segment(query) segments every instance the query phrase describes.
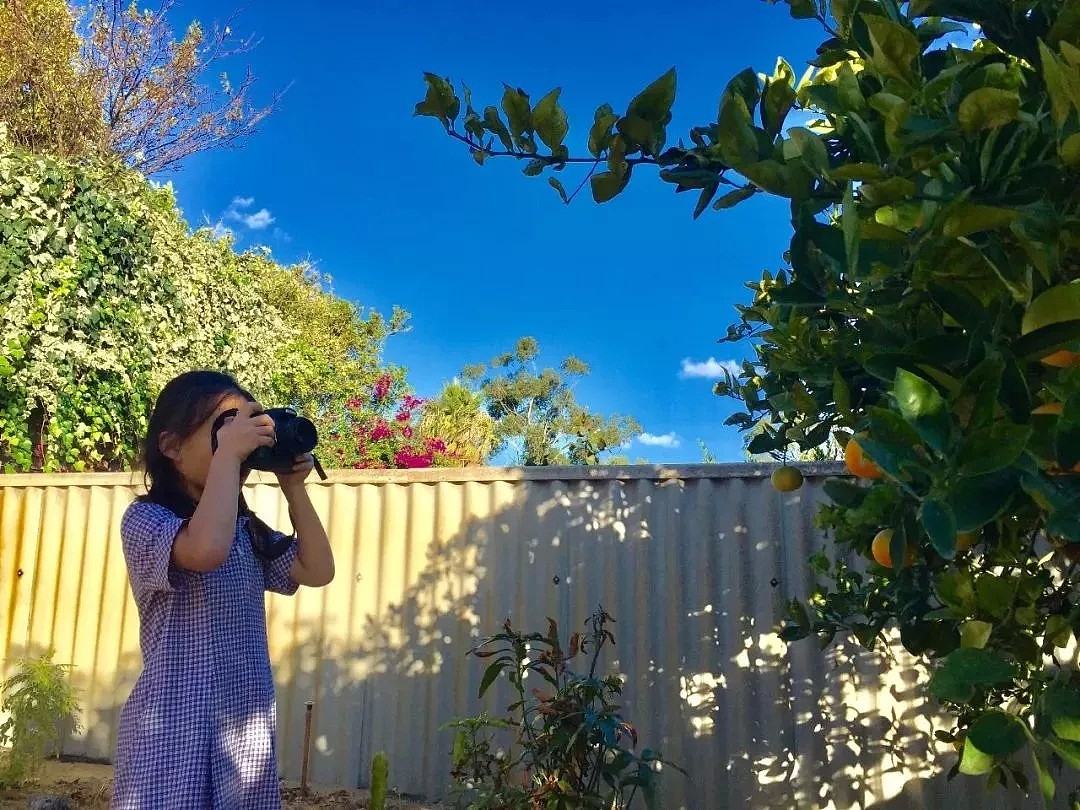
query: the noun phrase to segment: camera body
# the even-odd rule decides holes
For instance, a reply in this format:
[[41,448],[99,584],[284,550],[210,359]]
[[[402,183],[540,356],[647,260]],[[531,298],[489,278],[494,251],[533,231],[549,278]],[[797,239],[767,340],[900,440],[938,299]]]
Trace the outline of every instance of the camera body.
[[[287,473],[292,470],[297,456],[313,452],[318,443],[317,429],[312,421],[298,415],[292,408],[270,408],[262,412],[273,420],[277,443],[269,447],[259,447],[249,455],[242,465],[242,470],[255,470],[279,473]],[[235,409],[230,409],[219,415],[212,428],[212,451],[216,452],[218,431],[230,417],[234,417],[239,412]],[[316,468],[321,478],[326,477],[316,459]]]
[[270,447],[259,447],[246,459],[245,466],[250,469],[271,472],[287,472],[291,470],[297,456],[312,452],[318,444],[317,430],[311,421],[298,415],[291,408],[270,408],[263,412],[274,420],[276,443]]

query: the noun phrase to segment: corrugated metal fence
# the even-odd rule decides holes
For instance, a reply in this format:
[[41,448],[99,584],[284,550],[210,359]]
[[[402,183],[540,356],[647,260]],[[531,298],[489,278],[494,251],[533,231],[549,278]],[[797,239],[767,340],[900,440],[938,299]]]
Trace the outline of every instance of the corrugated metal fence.
[[[807,593],[807,557],[822,544],[812,523],[827,468],[807,468],[807,485],[785,496],[771,489],[764,465],[678,467],[491,469],[331,473],[329,481],[310,485],[337,554],[338,577],[328,588],[268,598],[270,644],[279,686],[280,754],[284,772],[295,779],[300,767],[305,700],[314,700],[312,772],[316,782],[348,786],[366,783],[369,760],[378,749],[390,754],[392,786],[403,793],[438,798],[446,786],[451,735],[438,727],[456,716],[500,709],[505,703],[475,699],[484,664],[463,654],[480,636],[495,632],[508,615],[522,629],[541,630],[548,615],[577,630],[598,603],[614,616],[617,645],[606,663],[627,678],[625,713],[649,746],[688,769],[690,777],[665,772],[669,808],[916,808],[1037,806],[1017,799],[986,798],[980,782],[962,778],[947,784],[932,756],[931,723],[920,691],[927,674],[902,677],[877,657],[839,646],[821,654],[810,641],[786,649],[772,633],[785,597]],[[67,742],[64,753],[104,759],[111,755],[118,712],[140,668],[137,615],[129,595],[118,533],[120,517],[139,489],[128,475],[0,476],[0,630],[4,662],[54,646],[59,661],[74,663],[87,729]],[[264,478],[249,484],[249,502],[265,520],[287,528],[287,513],[275,487]]]

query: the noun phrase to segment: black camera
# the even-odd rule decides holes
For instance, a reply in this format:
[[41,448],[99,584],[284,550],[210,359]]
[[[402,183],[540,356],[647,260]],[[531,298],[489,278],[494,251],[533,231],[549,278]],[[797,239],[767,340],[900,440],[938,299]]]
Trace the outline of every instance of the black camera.
[[[270,408],[262,412],[273,420],[277,442],[272,446],[259,447],[249,455],[242,465],[242,469],[281,473],[286,473],[292,470],[296,457],[313,451],[318,443],[318,433],[312,421],[298,415],[292,408]],[[229,418],[237,415],[237,409],[230,409],[219,415],[212,428],[212,451],[216,452],[218,431]],[[322,480],[326,480],[326,475],[316,457],[314,461],[316,471]]]

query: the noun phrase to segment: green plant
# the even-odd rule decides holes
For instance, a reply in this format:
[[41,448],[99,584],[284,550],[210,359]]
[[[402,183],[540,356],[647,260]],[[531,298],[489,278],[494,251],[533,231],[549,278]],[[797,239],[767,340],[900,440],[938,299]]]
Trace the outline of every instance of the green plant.
[[[563,649],[555,620],[550,619],[547,634],[516,632],[508,619],[500,632],[468,652],[479,659],[496,658],[485,669],[478,692],[481,698],[504,675],[518,698],[508,707],[506,719],[484,714],[454,721],[445,727],[456,729],[452,756],[453,798],[471,808],[554,808],[629,808],[639,793],[650,808],[658,799],[662,766],[671,764],[649,748],[636,755],[637,731],[620,715],[617,701],[624,684],[618,675],[601,676],[597,670],[602,649],[615,641],[608,625],[614,621],[601,607],[587,620],[587,635],[573,634]],[[580,655],[587,655],[587,673],[574,673],[568,664]],[[529,690],[525,682],[530,674],[539,676],[546,685]]]
[[[875,647],[897,630],[904,647],[934,670],[928,691],[953,718],[937,735],[960,752],[951,772],[984,776],[990,784],[1036,784],[1046,799],[1054,798],[1057,765],[1080,770],[1080,674],[1059,652],[1075,641],[1080,624],[1080,287],[1080,5],[1065,0],[785,0],[793,17],[816,21],[825,31],[809,70],[801,79],[783,58],[768,76],[745,69],[722,89],[716,115],[670,146],[667,131],[677,88],[674,69],[656,79],[619,112],[608,103],[598,108],[588,132],[587,154],[571,154],[559,89],[533,104],[525,92],[508,85],[501,103],[478,112],[444,78],[427,74],[428,94],[415,111],[434,118],[479,161],[500,155],[523,161],[526,175],[545,175],[564,201],[572,198],[556,174],[581,163],[596,202],[610,201],[649,165],[678,192],[692,192],[695,217],[770,194],[789,200],[793,233],[781,271],[763,273],[724,340],[752,342],[755,356],[716,387],[739,404],[729,423],[754,434],[747,450],[753,454],[856,443],[873,468],[859,480],[832,480],[819,521],[836,546],[810,563],[820,583],[806,602],[792,602],[782,633],[785,639],[813,638],[826,647],[838,632]],[[890,568],[861,561],[882,529],[891,529]]]
[[0,707],[9,717],[0,725],[0,746],[8,748],[0,753],[0,786],[16,786],[32,780],[36,777],[49,751],[55,749],[59,754],[59,746],[65,725],[70,724],[76,732],[80,730],[78,717],[79,708],[75,694],[68,677],[69,666],[53,662],[55,652],[51,650],[39,658],[15,661],[15,672],[2,685],[2,699]]
[[389,767],[388,758],[384,752],[378,752],[373,759],[371,767],[371,784],[369,808],[373,810],[384,810],[385,805]]

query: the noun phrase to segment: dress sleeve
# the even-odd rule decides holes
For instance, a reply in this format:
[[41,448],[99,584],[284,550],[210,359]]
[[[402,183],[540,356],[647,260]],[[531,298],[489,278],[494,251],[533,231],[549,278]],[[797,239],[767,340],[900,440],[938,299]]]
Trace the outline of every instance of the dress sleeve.
[[122,545],[133,589],[137,595],[158,591],[171,591],[182,587],[185,577],[171,562],[174,541],[187,522],[165,507],[155,503],[138,501],[128,507],[121,521],[121,533]]
[[271,560],[262,560],[265,590],[285,595],[292,595],[297,591],[299,586],[290,575],[290,569],[298,554],[298,543],[295,537],[290,538],[278,531],[272,529],[270,547],[273,548],[284,542],[289,542],[288,548],[277,557]]

